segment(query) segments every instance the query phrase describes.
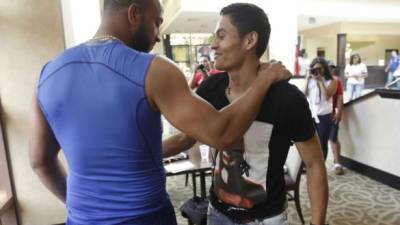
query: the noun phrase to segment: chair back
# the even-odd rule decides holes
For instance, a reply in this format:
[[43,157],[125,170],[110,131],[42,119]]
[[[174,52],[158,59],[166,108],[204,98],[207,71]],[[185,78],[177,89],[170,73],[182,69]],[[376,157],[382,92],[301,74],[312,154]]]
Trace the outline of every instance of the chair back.
[[294,146],[292,146],[289,150],[286,162],[285,163],[286,166],[288,170],[288,175],[293,182],[296,182],[299,177],[300,177],[302,166],[302,160],[298,151],[296,147]]

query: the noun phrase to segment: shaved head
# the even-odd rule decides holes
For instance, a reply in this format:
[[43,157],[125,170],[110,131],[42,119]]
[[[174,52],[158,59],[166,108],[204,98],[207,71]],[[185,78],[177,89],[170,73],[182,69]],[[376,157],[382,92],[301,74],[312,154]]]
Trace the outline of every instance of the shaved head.
[[138,5],[140,9],[144,10],[148,7],[149,3],[153,2],[155,1],[147,0],[104,0],[104,9],[107,10],[117,11],[121,9],[129,7],[132,4],[136,4]]

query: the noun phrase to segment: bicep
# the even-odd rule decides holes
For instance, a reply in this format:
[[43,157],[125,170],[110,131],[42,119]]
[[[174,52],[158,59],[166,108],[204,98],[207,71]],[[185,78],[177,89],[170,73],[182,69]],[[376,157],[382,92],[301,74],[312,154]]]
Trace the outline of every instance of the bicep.
[[207,132],[207,127],[212,119],[218,117],[219,113],[209,104],[192,92],[189,88],[182,72],[174,65],[160,58],[155,58],[150,67],[149,70],[148,80],[146,82],[146,88],[148,91],[150,96],[157,106],[160,111],[166,118],[172,124],[181,131],[196,139],[203,141]]

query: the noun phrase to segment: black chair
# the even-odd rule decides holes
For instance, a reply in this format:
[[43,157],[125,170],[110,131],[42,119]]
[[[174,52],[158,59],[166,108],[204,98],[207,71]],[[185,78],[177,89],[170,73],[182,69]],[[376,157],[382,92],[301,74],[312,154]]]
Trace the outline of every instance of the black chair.
[[300,188],[301,176],[303,173],[304,165],[300,156],[296,148],[291,148],[289,152],[288,157],[285,164],[287,168],[287,172],[285,174],[285,178],[287,197],[288,195],[288,201],[294,201],[295,203],[297,213],[303,225],[304,224],[305,224],[301,208],[300,199]]

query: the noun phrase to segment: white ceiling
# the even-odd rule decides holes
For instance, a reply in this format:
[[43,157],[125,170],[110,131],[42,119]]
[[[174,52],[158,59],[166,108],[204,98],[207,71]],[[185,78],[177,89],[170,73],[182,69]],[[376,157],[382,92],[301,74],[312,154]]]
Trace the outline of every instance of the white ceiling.
[[[400,0],[314,0],[298,0],[297,10],[298,14],[298,30],[301,31],[329,24],[341,22],[387,23],[400,23]],[[219,16],[218,10],[214,7],[210,6],[208,11],[203,9],[200,11],[191,11],[179,10],[175,15],[172,21],[168,21],[162,29],[162,33],[213,33]],[[316,22],[310,25],[309,17],[314,17]]]

